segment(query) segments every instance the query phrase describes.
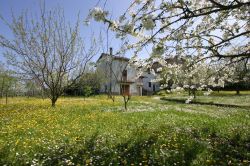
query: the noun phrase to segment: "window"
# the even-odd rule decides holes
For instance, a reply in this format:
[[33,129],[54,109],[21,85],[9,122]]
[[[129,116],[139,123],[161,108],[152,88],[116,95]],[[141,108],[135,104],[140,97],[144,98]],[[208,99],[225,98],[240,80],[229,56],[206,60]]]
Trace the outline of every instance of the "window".
[[122,73],[122,79],[123,81],[127,81],[127,70],[124,70]]
[[147,68],[147,73],[150,74],[151,73],[150,68]]
[[143,78],[141,77],[139,77],[138,81],[140,82],[138,83],[143,83]]
[[127,70],[123,70],[122,74],[124,75],[122,76],[127,76]]
[[148,87],[151,87],[151,82],[149,82],[148,85]]

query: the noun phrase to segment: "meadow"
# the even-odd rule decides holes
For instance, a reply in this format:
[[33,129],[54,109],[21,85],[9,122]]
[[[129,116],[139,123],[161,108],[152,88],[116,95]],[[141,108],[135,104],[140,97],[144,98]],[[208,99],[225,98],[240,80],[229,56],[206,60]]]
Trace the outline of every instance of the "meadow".
[[45,99],[20,97],[10,98],[7,106],[2,98],[0,101],[0,165],[172,165],[250,165],[250,93],[246,92],[241,95],[235,95],[229,92],[215,92],[210,96],[198,96],[197,103],[191,104],[186,104],[182,102],[187,95],[180,94],[163,94],[155,96],[145,97],[132,97],[128,104],[128,109],[126,112],[123,108],[122,98],[117,96],[114,103],[105,96],[95,96],[84,99],[80,97],[62,97],[58,100],[56,108],[51,108],[49,100]]

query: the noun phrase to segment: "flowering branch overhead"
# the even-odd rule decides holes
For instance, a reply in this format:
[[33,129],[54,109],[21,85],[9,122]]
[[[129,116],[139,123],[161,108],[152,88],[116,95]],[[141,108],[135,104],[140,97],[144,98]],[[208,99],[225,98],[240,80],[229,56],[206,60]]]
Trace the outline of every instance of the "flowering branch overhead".
[[[133,2],[125,13],[116,21],[107,18],[108,12],[104,11],[100,8],[94,8],[91,12],[91,16],[97,21],[101,21],[108,24],[112,30],[116,32],[118,37],[131,36],[136,39],[136,43],[128,43],[128,49],[134,49],[138,52],[141,48],[151,44],[153,45],[152,52],[156,50],[163,55],[168,55],[174,51],[177,54],[181,52],[187,54],[192,50],[196,50],[195,55],[224,58],[236,58],[241,56],[250,57],[249,40],[250,33],[249,26],[249,15],[250,1],[242,0],[237,0],[227,1],[221,0],[217,1],[211,0],[203,0],[202,2],[199,0],[190,1],[176,0],[170,1],[148,0],[138,0]],[[245,54],[229,54],[232,49],[236,50],[240,50]],[[158,46],[160,42],[160,49]]]

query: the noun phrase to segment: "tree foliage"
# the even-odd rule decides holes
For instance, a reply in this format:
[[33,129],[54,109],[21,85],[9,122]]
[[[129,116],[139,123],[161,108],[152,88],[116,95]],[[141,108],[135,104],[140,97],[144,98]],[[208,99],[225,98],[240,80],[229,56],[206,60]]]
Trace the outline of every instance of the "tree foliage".
[[0,67],[0,98],[6,97],[5,98],[6,105],[8,102],[8,98],[10,95],[15,96],[13,95],[17,93],[18,80],[14,75],[13,71],[9,70],[7,70],[2,64]]
[[78,81],[72,86],[66,89],[65,90],[65,94],[70,95],[87,96],[87,97],[94,94],[99,94],[100,87],[102,82],[102,78],[98,72],[93,70],[89,70],[91,71],[86,71],[86,73],[80,77]]

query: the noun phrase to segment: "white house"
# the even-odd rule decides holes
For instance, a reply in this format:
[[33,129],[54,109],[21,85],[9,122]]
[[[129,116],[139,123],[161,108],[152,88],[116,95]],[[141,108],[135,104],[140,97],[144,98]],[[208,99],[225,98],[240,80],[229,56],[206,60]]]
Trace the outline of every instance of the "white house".
[[125,57],[117,56],[110,56],[112,55],[102,53],[98,60],[97,61],[97,71],[99,74],[103,79],[100,90],[101,93],[105,93],[112,92],[112,94],[138,95],[140,96],[145,95],[150,95],[159,90],[159,83],[154,83],[153,80],[156,76],[146,71],[143,75],[138,78],[138,69],[130,65],[129,64],[129,59]]

